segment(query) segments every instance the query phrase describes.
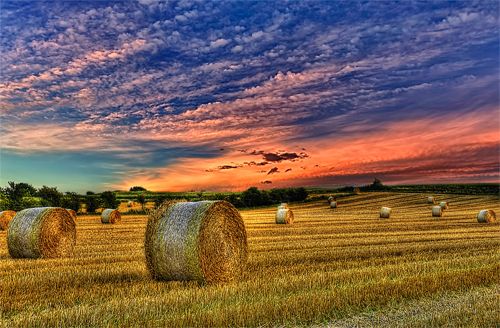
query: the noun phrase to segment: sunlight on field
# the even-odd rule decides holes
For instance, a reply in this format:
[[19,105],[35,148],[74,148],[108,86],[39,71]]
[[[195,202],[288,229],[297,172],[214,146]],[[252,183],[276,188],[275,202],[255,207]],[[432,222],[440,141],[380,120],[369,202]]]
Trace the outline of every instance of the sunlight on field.
[[[5,231],[0,231],[0,326],[197,326],[214,326],[301,325],[310,324],[344,326],[376,324],[407,326],[428,326],[457,323],[470,326],[494,326],[499,323],[500,261],[500,224],[478,224],[475,217],[479,209],[490,208],[500,213],[499,197],[455,195],[438,196],[437,200],[449,200],[450,207],[442,218],[432,218],[426,194],[370,193],[339,199],[339,209],[330,209],[326,201],[291,205],[295,215],[295,225],[274,225],[275,207],[242,211],[248,233],[249,261],[246,273],[239,282],[220,286],[202,286],[188,282],[157,282],[150,279],[146,270],[143,251],[143,242],[146,216],[124,216],[120,224],[103,226],[97,216],[80,216],[77,222],[77,244],[74,258],[54,260],[13,260],[8,257]],[[380,206],[392,207],[391,219],[377,219]]]

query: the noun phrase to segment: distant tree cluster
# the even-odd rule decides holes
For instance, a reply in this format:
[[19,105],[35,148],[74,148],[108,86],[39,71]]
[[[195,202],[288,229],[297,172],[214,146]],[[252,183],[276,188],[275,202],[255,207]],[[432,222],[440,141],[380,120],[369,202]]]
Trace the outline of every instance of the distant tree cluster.
[[147,189],[141,186],[134,186],[129,189],[130,192],[143,191],[147,191]]
[[272,189],[268,191],[264,190],[260,190],[256,187],[252,187],[244,191],[241,195],[235,194],[231,194],[223,198],[237,207],[252,207],[276,204],[283,202],[304,201],[308,196],[308,192],[304,187],[296,188]]
[[43,186],[38,189],[27,183],[22,182],[18,183],[10,181],[5,188],[0,188],[0,210],[13,210],[18,211],[27,208],[42,206],[47,207],[62,207],[79,211],[82,203],[86,205],[87,212],[94,213],[99,207],[116,208],[119,203],[114,192],[106,191],[100,194],[95,194],[94,192],[88,191],[85,196],[72,192],[68,192],[64,193],[59,191],[56,187]]

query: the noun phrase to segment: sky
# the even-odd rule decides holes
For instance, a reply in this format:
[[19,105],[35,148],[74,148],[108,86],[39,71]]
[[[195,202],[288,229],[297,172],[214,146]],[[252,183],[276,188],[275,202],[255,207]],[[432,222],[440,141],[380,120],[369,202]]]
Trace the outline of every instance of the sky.
[[146,0],[113,2],[101,1],[0,1],[0,185],[6,185],[7,181],[27,182],[37,186],[56,186],[63,191],[125,190],[136,184],[155,191],[242,190],[254,185],[264,189],[294,186],[331,186],[368,184],[376,177],[388,184],[500,182],[499,1],[410,2],[370,1],[167,1]]

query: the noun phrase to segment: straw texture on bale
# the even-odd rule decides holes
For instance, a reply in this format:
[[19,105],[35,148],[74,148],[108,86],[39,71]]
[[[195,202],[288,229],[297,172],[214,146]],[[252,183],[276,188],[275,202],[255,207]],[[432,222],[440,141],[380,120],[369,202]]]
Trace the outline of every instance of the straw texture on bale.
[[435,198],[433,196],[429,196],[427,199],[427,202],[430,204],[435,204]]
[[381,207],[380,214],[380,218],[390,218],[391,210],[391,208],[387,207]]
[[10,223],[7,235],[7,241],[9,254],[13,258],[54,258],[71,256],[76,242],[76,228],[75,223],[68,211],[62,208],[46,207],[24,209],[17,213]]
[[0,211],[0,231],[3,230],[7,230],[9,223],[16,214],[16,212],[11,210]]
[[496,213],[492,210],[484,209],[479,212],[477,216],[477,221],[480,223],[492,223],[496,222]]
[[332,201],[331,203],[330,201],[330,208],[337,208],[337,202],[336,201]]
[[292,224],[294,220],[294,216],[292,211],[288,208],[282,208],[277,210],[275,221],[278,224]]
[[443,214],[443,208],[441,206],[437,205],[438,206],[433,206],[432,209],[432,216],[435,217],[441,217]]
[[101,215],[101,222],[104,224],[114,224],[120,222],[121,218],[121,215],[119,211],[115,209],[104,209]]
[[245,268],[248,255],[247,237],[244,222],[237,209],[231,204],[225,201],[175,202],[167,201],[149,215],[145,238],[145,245],[146,265],[153,278],[160,280],[194,280],[203,283],[220,283],[235,280],[241,275]]
[[449,206],[448,202],[444,201],[443,201],[439,203],[439,206],[444,210],[449,208]]
[[77,218],[77,212],[75,210],[71,209],[66,209],[70,214],[73,219],[76,220]]

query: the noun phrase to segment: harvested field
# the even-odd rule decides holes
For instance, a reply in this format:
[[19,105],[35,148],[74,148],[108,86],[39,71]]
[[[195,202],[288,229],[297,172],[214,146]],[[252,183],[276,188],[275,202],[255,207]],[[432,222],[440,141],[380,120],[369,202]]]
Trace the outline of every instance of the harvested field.
[[[145,266],[144,248],[145,216],[123,216],[120,225],[102,225],[99,216],[79,216],[77,223],[77,241],[72,258],[52,259],[11,259],[7,253],[6,231],[0,231],[0,327],[53,326],[270,326],[278,325],[365,326],[378,322],[384,326],[412,327],[451,326],[493,327],[500,324],[498,293],[500,289],[500,224],[482,224],[477,222],[477,212],[485,207],[500,213],[499,198],[495,196],[437,195],[436,202],[445,200],[453,204],[439,220],[431,217],[431,205],[427,203],[427,194],[363,193],[336,200],[340,206],[333,212],[325,201],[288,205],[294,212],[294,225],[275,225],[276,206],[242,211],[248,238],[248,268],[241,280],[221,285],[201,285],[195,282],[164,282],[151,279]],[[390,220],[379,220],[381,205],[393,208]]]

